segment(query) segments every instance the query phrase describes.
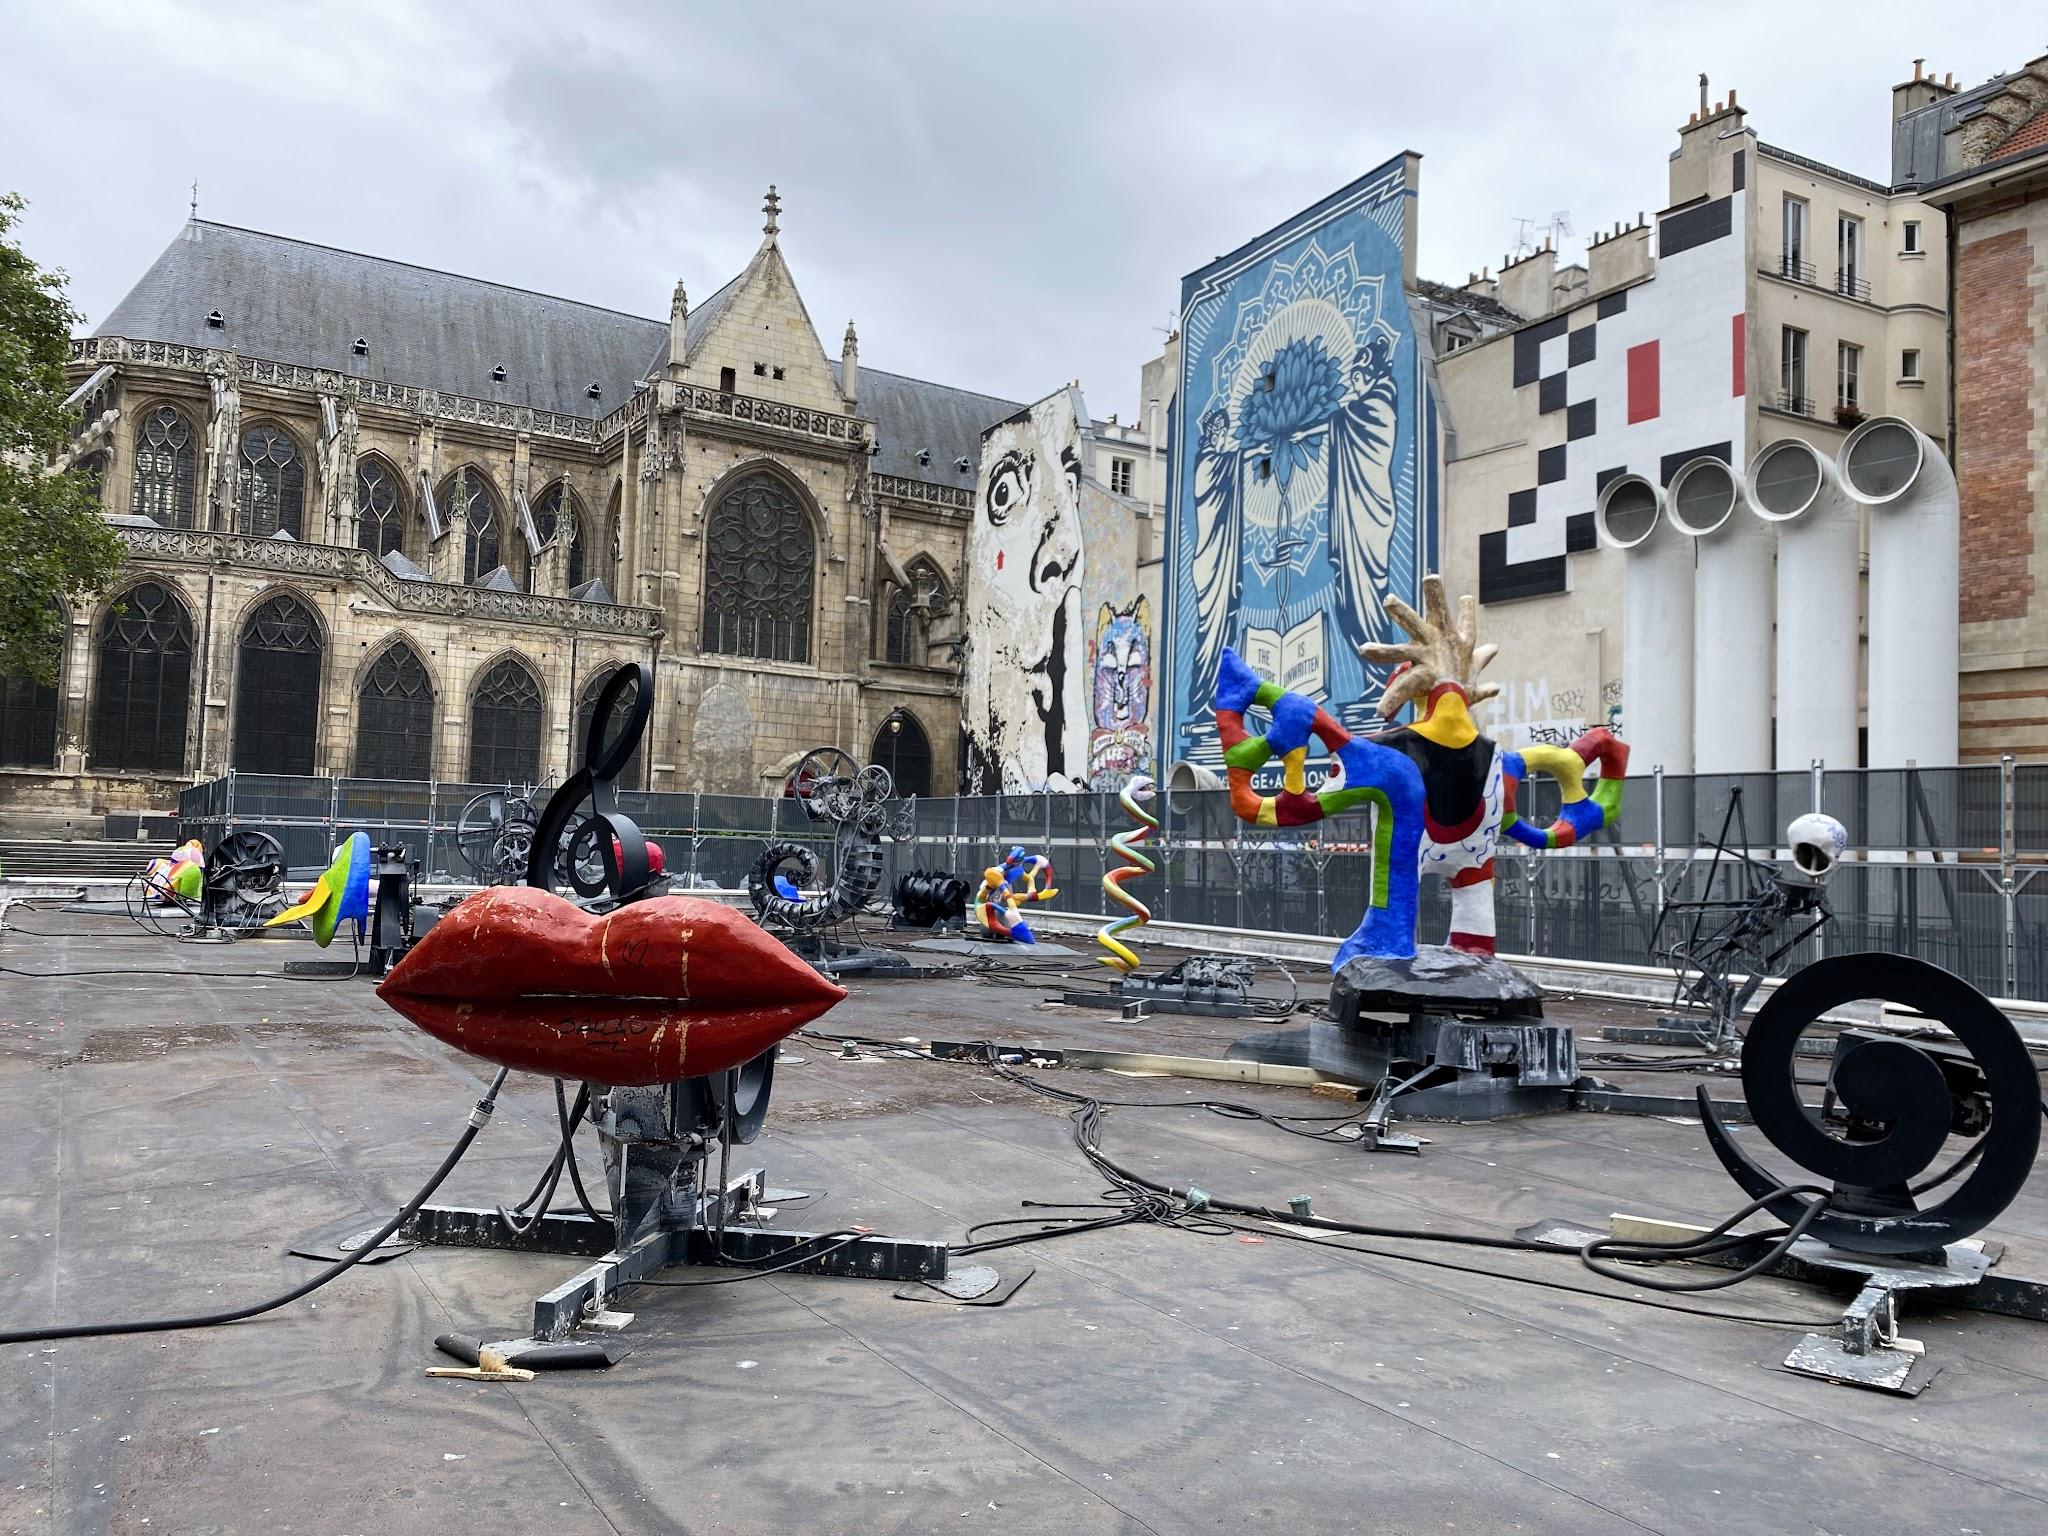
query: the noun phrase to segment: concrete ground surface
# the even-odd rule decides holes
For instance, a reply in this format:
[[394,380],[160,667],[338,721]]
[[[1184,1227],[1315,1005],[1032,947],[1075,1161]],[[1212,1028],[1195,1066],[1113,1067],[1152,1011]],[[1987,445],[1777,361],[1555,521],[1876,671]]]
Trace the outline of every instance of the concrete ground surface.
[[[1677,1304],[1771,1320],[1759,1325],[1632,1304],[1647,1293],[1586,1273],[1574,1259],[1380,1239],[1343,1251],[1265,1235],[1131,1225],[1001,1252],[985,1261],[1031,1279],[999,1309],[906,1303],[885,1283],[782,1275],[705,1289],[636,1291],[632,1354],[611,1370],[492,1385],[425,1378],[440,1332],[522,1333],[533,1298],[581,1266],[567,1258],[440,1249],[357,1270],[279,1313],[231,1328],[0,1348],[0,1533],[712,1532],[1176,1532],[1268,1527],[1298,1532],[1748,1532],[2016,1536],[2048,1530],[2048,1327],[1933,1310],[1907,1322],[1943,1369],[1913,1401],[1829,1385],[1775,1369],[1804,1324],[1825,1327],[1842,1298],[1768,1278]],[[491,1071],[407,1026],[361,981],[283,981],[283,961],[313,953],[287,940],[208,948],[145,937],[120,920],[14,910],[0,955],[0,1328],[208,1310],[276,1293],[311,1271],[286,1245],[343,1216],[382,1217],[412,1193],[452,1144]],[[1499,1236],[1542,1216],[1600,1225],[1616,1210],[1711,1222],[1743,1202],[1688,1120],[1568,1114],[1467,1126],[1410,1124],[1430,1141],[1419,1157],[1374,1154],[1188,1106],[1208,1096],[1306,1116],[1346,1109],[1308,1091],[1064,1071],[1049,1078],[1106,1097],[1170,1102],[1108,1112],[1104,1149],[1149,1176],[1274,1205],[1306,1192],[1323,1216]],[[766,1134],[738,1156],[822,1198],[782,1224],[957,1239],[971,1223],[1019,1216],[1021,1201],[1096,1201],[1103,1181],[1076,1153],[1064,1110],[975,1066],[903,1059],[802,1037],[786,1045]],[[1250,1024],[1045,1006],[1045,993],[1101,981],[1079,953],[1042,969],[855,986],[820,1032],[1220,1054]],[[439,1200],[486,1205],[525,1194],[555,1141],[550,1085],[518,1077]],[[2048,1274],[2048,1182],[2038,1179],[1994,1228],[2009,1271]],[[1562,1003],[1551,1014],[1584,1025],[1627,1012]],[[1663,1072],[1641,1086],[1687,1092],[1694,1078]]]

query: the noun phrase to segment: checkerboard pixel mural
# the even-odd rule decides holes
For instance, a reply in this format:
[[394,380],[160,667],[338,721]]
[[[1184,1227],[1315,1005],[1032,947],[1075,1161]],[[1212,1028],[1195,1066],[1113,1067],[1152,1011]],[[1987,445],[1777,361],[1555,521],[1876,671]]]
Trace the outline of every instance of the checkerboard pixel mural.
[[1480,597],[1487,603],[1566,592],[1569,556],[1597,548],[1593,508],[1607,481],[1630,471],[1665,484],[1684,462],[1705,453],[1739,464],[1743,458],[1745,285],[1743,195],[1739,181],[1733,194],[1671,212],[1660,218],[1655,275],[1515,332],[1513,387],[1536,392],[1539,422],[1534,483],[1509,494],[1504,527],[1480,535]]

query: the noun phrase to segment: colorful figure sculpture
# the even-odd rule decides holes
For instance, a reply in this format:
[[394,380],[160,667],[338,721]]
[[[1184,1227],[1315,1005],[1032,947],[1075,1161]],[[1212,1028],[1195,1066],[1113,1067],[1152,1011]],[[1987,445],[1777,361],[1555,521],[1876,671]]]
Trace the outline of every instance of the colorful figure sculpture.
[[161,903],[198,901],[204,891],[204,856],[200,839],[193,838],[178,846],[169,856],[152,859],[146,867],[143,880],[148,899]]
[[267,921],[266,927],[306,918],[319,947],[328,947],[341,920],[355,920],[359,928],[368,919],[371,848],[367,833],[357,830],[336,849],[332,863],[300,902],[287,908]]
[[[1303,826],[1371,802],[1376,808],[1372,887],[1365,919],[1338,950],[1333,970],[1357,955],[1403,960],[1414,956],[1418,878],[1426,871],[1447,876],[1452,888],[1451,948],[1489,956],[1495,952],[1493,857],[1502,832],[1529,848],[1561,848],[1589,836],[1619,815],[1628,749],[1605,728],[1589,729],[1569,749],[1543,745],[1505,752],[1477,729],[1470,707],[1498,693],[1498,685],[1475,682],[1498,648],[1475,645],[1475,604],[1465,596],[1453,622],[1440,576],[1424,578],[1426,618],[1393,597],[1386,610],[1412,638],[1400,645],[1368,644],[1358,648],[1365,661],[1396,666],[1376,710],[1391,728],[1370,738],[1356,738],[1311,700],[1262,680],[1226,646],[1216,687],[1215,708],[1234,812],[1244,821],[1263,826]],[[1556,823],[1535,829],[1515,813],[1516,787],[1533,772],[1557,779],[1564,804]],[[1311,736],[1336,760],[1337,772],[1315,794],[1307,791],[1305,765]],[[1252,785],[1252,774],[1277,755],[1284,769],[1281,794],[1262,797]],[[1243,713],[1255,705],[1269,711],[1272,723],[1264,736],[1249,735]],[[1413,724],[1394,726],[1393,718],[1412,703],[1418,714]],[[1589,793],[1584,770],[1597,760],[1602,774]]]
[[1126,909],[1126,913],[1104,925],[1095,938],[1109,952],[1100,961],[1129,975],[1140,967],[1139,955],[1118,937],[1149,922],[1149,909],[1123,888],[1125,882],[1155,871],[1156,863],[1136,846],[1149,838],[1161,823],[1140,802],[1153,796],[1153,784],[1149,778],[1140,777],[1132,779],[1119,796],[1120,807],[1138,824],[1110,839],[1110,847],[1126,863],[1104,874],[1102,884],[1105,897]]
[[[1025,904],[1049,901],[1059,893],[1051,884],[1055,874],[1050,860],[1042,855],[1027,855],[1021,846],[1012,848],[1001,866],[988,867],[974,903],[975,917],[991,937],[1028,945],[1037,942],[1021,912]],[[1046,884],[1042,890],[1038,884],[1042,876]]]

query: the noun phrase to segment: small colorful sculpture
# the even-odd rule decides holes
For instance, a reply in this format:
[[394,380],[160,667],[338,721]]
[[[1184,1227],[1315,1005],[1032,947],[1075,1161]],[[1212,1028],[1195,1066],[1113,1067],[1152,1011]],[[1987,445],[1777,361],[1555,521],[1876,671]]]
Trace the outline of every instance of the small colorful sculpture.
[[300,902],[287,908],[263,924],[268,927],[307,918],[316,943],[323,948],[330,945],[340,921],[353,920],[360,926],[368,919],[371,849],[368,834],[357,830],[336,849],[332,863]]
[[200,839],[193,838],[178,846],[170,855],[150,860],[142,877],[148,899],[161,903],[198,901],[204,891],[204,855]]
[[1120,867],[1106,871],[1101,882],[1104,894],[1110,900],[1127,909],[1125,915],[1113,919],[1097,932],[1096,939],[1109,953],[1098,958],[1103,963],[1130,975],[1139,969],[1140,958],[1119,936],[1149,922],[1149,908],[1122,888],[1125,882],[1156,871],[1156,863],[1136,846],[1151,837],[1161,823],[1141,802],[1153,796],[1153,782],[1147,777],[1132,778],[1119,795],[1119,806],[1138,824],[1110,839],[1110,848],[1126,862]]
[[[1059,893],[1051,884],[1055,874],[1050,860],[1042,855],[1027,855],[1021,846],[1011,848],[1002,865],[988,867],[974,903],[975,917],[991,937],[1029,945],[1037,942],[1022,914],[1023,904],[1049,901]],[[1045,888],[1038,887],[1041,876],[1046,882]]]
[[[1473,723],[1470,706],[1498,694],[1498,685],[1475,682],[1498,648],[1475,645],[1475,602],[1465,596],[1453,622],[1440,576],[1424,578],[1425,619],[1397,598],[1388,598],[1387,611],[1411,638],[1406,643],[1361,645],[1364,660],[1396,666],[1376,710],[1391,728],[1369,739],[1356,738],[1313,701],[1262,680],[1226,646],[1215,691],[1215,708],[1234,812],[1244,821],[1268,827],[1307,825],[1368,803],[1377,807],[1371,894],[1364,921],[1338,950],[1333,969],[1358,956],[1413,959],[1419,875],[1432,870],[1452,884],[1451,948],[1490,957],[1495,951],[1494,855],[1501,832],[1530,848],[1562,848],[1589,836],[1620,814],[1628,748],[1603,727],[1587,731],[1569,749],[1542,745],[1504,752]],[[1516,786],[1532,772],[1548,773],[1561,785],[1563,807],[1557,822],[1535,829],[1515,813]],[[1305,764],[1311,736],[1335,758],[1338,770],[1317,792],[1307,792]],[[1262,797],[1252,785],[1252,774],[1277,755],[1284,766],[1281,794]],[[1265,736],[1249,735],[1243,713],[1255,705],[1269,711],[1272,721]],[[1584,768],[1597,761],[1602,773],[1590,794],[1585,787]],[[1419,716],[1410,726],[1390,723],[1412,703]]]

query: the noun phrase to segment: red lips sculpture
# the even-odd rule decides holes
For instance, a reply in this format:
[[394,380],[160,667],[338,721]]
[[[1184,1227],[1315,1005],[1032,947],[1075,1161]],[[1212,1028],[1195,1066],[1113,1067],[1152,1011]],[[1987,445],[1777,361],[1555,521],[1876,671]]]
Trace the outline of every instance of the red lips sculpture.
[[599,917],[536,887],[498,887],[468,897],[434,925],[377,987],[382,1000],[437,1039],[501,1066],[611,1086],[646,1085],[713,1073],[743,1064],[829,1010],[847,994],[733,909],[702,899],[672,896],[636,902]]

